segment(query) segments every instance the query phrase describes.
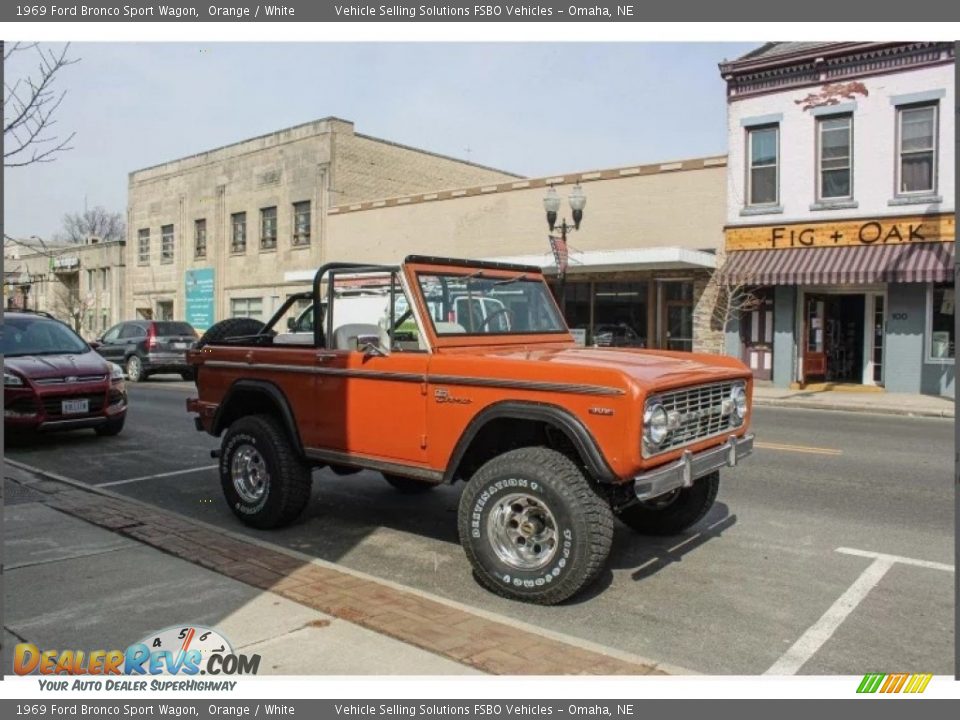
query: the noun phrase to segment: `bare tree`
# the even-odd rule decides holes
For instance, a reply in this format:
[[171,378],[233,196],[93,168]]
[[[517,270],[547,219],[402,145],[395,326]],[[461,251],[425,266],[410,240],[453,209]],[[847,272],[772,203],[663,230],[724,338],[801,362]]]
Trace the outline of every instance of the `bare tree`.
[[93,293],[89,293],[84,297],[75,286],[58,283],[59,287],[55,288],[50,310],[53,315],[70,324],[77,333],[81,333],[87,312],[97,304],[97,296]]
[[717,269],[710,278],[706,291],[712,295],[711,322],[711,329],[723,332],[727,330],[731,322],[738,321],[743,313],[752,311],[760,307],[761,298],[757,294],[758,283],[752,281],[751,277],[741,275],[734,276],[724,270],[726,254],[722,249],[717,254]]
[[3,44],[3,58],[5,66],[9,68],[11,59],[18,53],[34,53],[37,64],[35,69],[12,81],[4,81],[4,167],[20,167],[36,163],[53,161],[58,153],[71,149],[70,143],[75,133],[63,136],[57,132],[55,115],[67,91],[55,89],[57,77],[65,67],[78,61],[69,57],[69,42],[58,51],[43,47],[37,43],[15,43]]
[[86,209],[82,212],[64,214],[62,222],[63,232],[57,234],[55,238],[74,243],[81,243],[91,236],[95,236],[104,241],[113,241],[126,239],[126,225],[123,213],[117,212],[111,212],[101,206],[97,206],[91,209]]

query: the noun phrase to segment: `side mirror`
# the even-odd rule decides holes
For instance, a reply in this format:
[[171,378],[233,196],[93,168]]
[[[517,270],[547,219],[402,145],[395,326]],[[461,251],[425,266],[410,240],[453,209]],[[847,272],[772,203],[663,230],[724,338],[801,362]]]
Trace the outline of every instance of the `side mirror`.
[[389,351],[381,346],[380,341],[380,336],[371,334],[369,335],[358,335],[356,339],[356,344],[357,350],[363,352],[366,357],[376,356],[377,357],[388,357]]
[[297,328],[297,322],[296,318],[292,317],[288,317],[286,322],[287,328],[290,332],[295,332]]

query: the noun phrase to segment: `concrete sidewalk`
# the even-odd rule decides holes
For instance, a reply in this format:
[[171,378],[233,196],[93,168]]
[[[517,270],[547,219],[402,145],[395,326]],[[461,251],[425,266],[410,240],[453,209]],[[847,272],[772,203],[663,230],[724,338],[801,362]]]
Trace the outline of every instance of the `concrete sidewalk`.
[[468,607],[339,566],[48,473],[37,474],[6,464],[4,470],[5,594],[3,672],[11,673],[13,645],[32,641],[41,649],[122,649],[161,629],[190,624],[204,625],[222,632],[238,652],[261,654],[261,674],[314,675],[594,674],[619,675],[665,674],[665,669],[650,661]]
[[936,396],[900,393],[833,390],[798,390],[773,386],[759,381],[754,387],[754,403],[758,406],[765,406],[889,414],[923,417],[954,418],[955,406],[953,399]]

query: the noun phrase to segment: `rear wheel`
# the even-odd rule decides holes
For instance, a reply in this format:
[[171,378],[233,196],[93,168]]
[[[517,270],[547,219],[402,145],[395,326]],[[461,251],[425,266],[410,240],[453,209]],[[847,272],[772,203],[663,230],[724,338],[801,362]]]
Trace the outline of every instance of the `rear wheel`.
[[252,318],[230,318],[213,324],[203,335],[197,343],[195,348],[200,348],[206,345],[221,342],[230,338],[256,335],[265,327],[264,323]]
[[384,473],[382,474],[385,480],[399,492],[402,494],[422,494],[430,491],[434,489],[437,485],[405,477]]
[[311,486],[311,467],[300,458],[281,425],[271,415],[251,415],[237,420],[231,425],[222,442],[219,468],[222,490],[231,509],[244,523],[262,529],[278,527],[292,522],[303,510],[309,501]]
[[140,358],[136,355],[132,355],[127,359],[126,366],[126,371],[127,379],[131,382],[140,382],[146,379],[146,375],[143,370],[143,366]]
[[636,503],[616,512],[619,519],[638,533],[650,535],[677,535],[701,520],[714,504],[719,488],[719,470],[695,481],[691,487],[677,489],[663,496]]
[[466,486],[459,504],[459,534],[462,545],[479,581],[494,593],[509,598],[547,605],[559,603],[579,592],[594,580],[605,564],[612,544],[613,518],[608,504],[596,492],[580,469],[566,456],[554,450],[541,447],[530,447],[510,451],[489,461],[479,469]]

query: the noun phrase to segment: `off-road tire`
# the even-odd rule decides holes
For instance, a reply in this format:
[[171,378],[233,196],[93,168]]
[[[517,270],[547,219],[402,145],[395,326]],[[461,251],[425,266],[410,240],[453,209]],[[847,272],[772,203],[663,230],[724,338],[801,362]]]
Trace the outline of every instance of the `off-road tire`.
[[228,318],[212,325],[200,338],[195,347],[199,349],[209,344],[215,344],[233,337],[256,335],[264,328],[265,324],[253,318]]
[[97,435],[102,437],[111,436],[116,436],[123,430],[125,422],[125,416],[117,419],[112,419],[102,425],[95,427],[94,429]]
[[717,496],[719,487],[719,470],[695,481],[691,487],[681,489],[670,502],[662,507],[657,507],[657,500],[636,503],[616,512],[619,519],[638,533],[659,536],[677,535],[699,522],[708,512],[713,505]]
[[146,380],[147,375],[143,370],[143,363],[137,355],[132,355],[125,361],[125,373],[129,382],[141,382]]
[[414,495],[426,493],[434,489],[437,485],[401,476],[383,473],[384,480],[402,494]]
[[[603,568],[609,555],[613,536],[613,514],[606,500],[601,498],[577,465],[561,453],[544,447],[529,447],[510,451],[490,460],[479,469],[467,484],[459,503],[458,529],[461,543],[480,583],[493,592],[504,597],[544,605],[557,604],[580,592],[594,580]],[[533,570],[519,569],[501,560],[494,547],[489,520],[499,502],[516,493],[525,494],[547,508],[555,519],[556,550],[545,566]]]
[[[222,490],[230,508],[245,524],[262,529],[280,527],[290,523],[299,516],[309,502],[311,490],[311,467],[301,459],[280,423],[272,415],[260,414],[242,417],[231,424],[222,441],[219,469]],[[261,459],[266,471],[262,496],[255,501],[245,500],[235,486],[231,468],[236,453],[251,446]]]

